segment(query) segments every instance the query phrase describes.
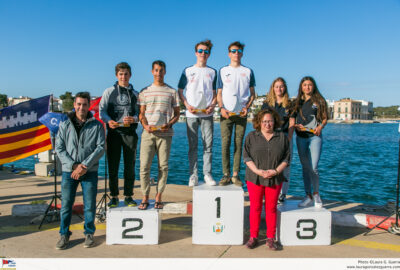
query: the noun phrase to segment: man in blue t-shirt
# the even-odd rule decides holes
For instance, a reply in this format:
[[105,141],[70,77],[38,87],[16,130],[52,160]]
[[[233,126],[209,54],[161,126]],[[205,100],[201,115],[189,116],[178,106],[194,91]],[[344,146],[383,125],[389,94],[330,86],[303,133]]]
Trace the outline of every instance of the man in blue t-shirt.
[[[218,185],[228,185],[232,181],[235,185],[242,186],[243,184],[240,179],[238,174],[240,169],[240,165],[243,140],[247,123],[247,113],[255,97],[255,80],[253,72],[250,68],[241,65],[241,59],[243,55],[244,44],[237,41],[232,43],[228,46],[229,56],[231,60],[230,64],[220,69],[218,77],[218,93],[217,98],[219,106],[221,109],[221,118],[220,122],[222,141],[222,150],[223,176]],[[234,146],[234,158],[232,179],[230,176],[230,147],[232,134],[235,127]]]
[[212,176],[212,156],[213,134],[213,114],[216,103],[216,88],[217,74],[216,70],[207,66],[207,61],[211,52],[212,44],[210,40],[206,40],[200,42],[195,45],[195,53],[197,60],[195,65],[185,68],[181,76],[178,86],[179,95],[186,108],[186,113],[187,133],[189,145],[189,172],[190,170],[189,186],[194,186],[198,184],[198,160],[197,156],[198,148],[198,129],[200,125],[202,135],[203,147],[203,171],[205,183],[209,185],[217,185]]

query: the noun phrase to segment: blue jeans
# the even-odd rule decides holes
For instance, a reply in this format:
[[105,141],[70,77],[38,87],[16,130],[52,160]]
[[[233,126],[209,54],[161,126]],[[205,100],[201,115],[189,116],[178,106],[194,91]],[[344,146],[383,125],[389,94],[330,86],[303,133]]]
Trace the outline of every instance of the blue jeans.
[[189,167],[190,175],[195,174],[193,175],[198,175],[198,130],[199,124],[201,129],[203,146],[203,175],[212,175],[212,157],[213,135],[213,126],[214,128],[213,120],[213,116],[208,117],[200,118],[188,117],[186,118],[187,130],[187,134],[189,145],[189,150],[188,154],[189,158]]
[[296,136],[296,140],[300,161],[302,165],[303,175],[304,188],[307,195],[311,195],[312,191],[311,186],[312,186],[314,194],[319,192],[319,179],[318,164],[322,148],[322,135],[318,136],[314,136],[309,138],[305,138]]
[[98,179],[98,175],[97,171],[95,172],[88,172],[77,180],[71,179],[71,172],[62,172],[61,195],[62,201],[61,214],[60,231],[60,235],[72,235],[69,229],[70,223],[71,225],[72,208],[75,200],[77,187],[81,183],[83,195],[84,209],[84,234],[94,234],[96,228],[94,223],[95,219],[96,203],[97,189]]

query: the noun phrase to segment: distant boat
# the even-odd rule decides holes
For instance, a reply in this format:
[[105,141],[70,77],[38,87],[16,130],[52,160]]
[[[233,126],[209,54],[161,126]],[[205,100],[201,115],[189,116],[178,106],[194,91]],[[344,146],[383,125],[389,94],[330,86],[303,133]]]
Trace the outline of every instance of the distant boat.
[[390,120],[386,120],[388,121],[384,121],[380,123],[386,123],[384,124],[391,123],[398,123],[396,121]]

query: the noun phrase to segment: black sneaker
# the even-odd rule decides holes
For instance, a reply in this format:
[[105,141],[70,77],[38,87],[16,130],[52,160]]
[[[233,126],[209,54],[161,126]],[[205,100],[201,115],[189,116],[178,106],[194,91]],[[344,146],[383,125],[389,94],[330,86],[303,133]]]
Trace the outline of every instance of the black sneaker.
[[119,202],[118,198],[112,197],[109,203],[108,202],[108,207],[110,208],[114,208],[118,206]]
[[137,203],[133,200],[131,196],[127,196],[126,198],[125,196],[124,204],[129,207],[133,207],[137,206]]
[[285,201],[286,195],[287,194],[281,194],[278,199],[278,203],[279,205],[283,205]]
[[58,241],[56,245],[56,249],[61,250],[66,249],[68,247],[69,241],[69,236],[67,235],[61,235],[61,237],[59,241]]
[[93,234],[86,234],[85,237],[84,248],[89,248],[93,247],[95,243],[94,240]]
[[224,175],[220,181],[219,184],[221,186],[225,186],[231,184],[231,179],[228,175]]

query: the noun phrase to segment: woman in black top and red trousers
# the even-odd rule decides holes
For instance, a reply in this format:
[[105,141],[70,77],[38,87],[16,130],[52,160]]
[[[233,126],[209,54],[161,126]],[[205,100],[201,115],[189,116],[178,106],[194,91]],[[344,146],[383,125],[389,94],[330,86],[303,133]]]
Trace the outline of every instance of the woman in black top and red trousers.
[[282,185],[285,180],[283,172],[289,162],[290,156],[289,142],[287,136],[282,132],[276,130],[280,125],[279,116],[275,110],[267,109],[259,112],[253,120],[254,131],[250,132],[245,139],[243,154],[243,159],[247,166],[246,171],[246,178],[250,201],[250,238],[246,244],[247,248],[255,248],[258,244],[258,236],[262,210],[263,198],[265,198],[265,207],[267,231],[267,244],[270,249],[274,250],[278,250],[282,249],[281,245],[275,240],[276,229],[277,205],[278,198]]
[[[262,110],[270,108],[275,109],[279,115],[281,123],[280,127],[278,129],[283,132],[287,136],[290,143],[290,153],[292,158],[293,148],[293,142],[292,140],[294,131],[295,119],[291,116],[293,107],[289,97],[286,81],[282,77],[278,77],[271,83],[270,89],[262,106],[261,109]],[[286,198],[287,193],[288,193],[290,177],[290,165],[291,159],[288,164],[283,173],[285,177],[286,181],[282,184],[282,187],[278,201],[279,204],[283,204]]]

